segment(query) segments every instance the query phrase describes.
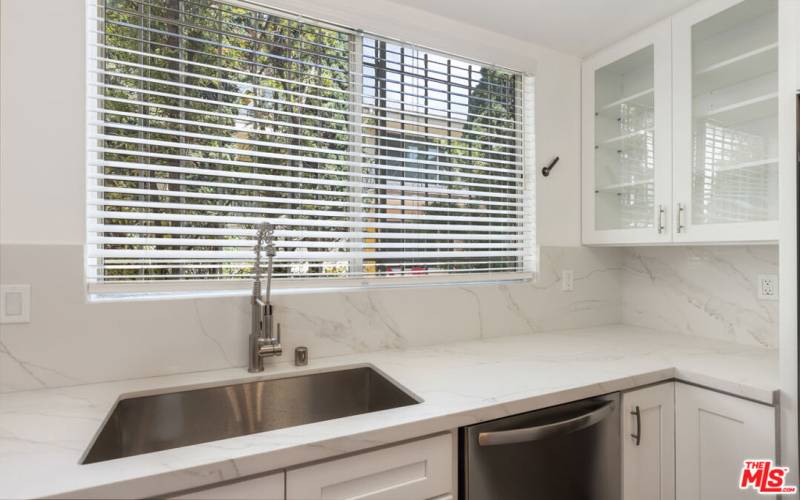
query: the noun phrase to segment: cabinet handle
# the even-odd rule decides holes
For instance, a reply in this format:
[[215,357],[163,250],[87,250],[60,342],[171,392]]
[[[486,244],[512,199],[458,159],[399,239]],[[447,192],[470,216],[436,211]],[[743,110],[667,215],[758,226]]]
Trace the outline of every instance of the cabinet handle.
[[631,434],[631,436],[634,440],[636,446],[640,446],[641,440],[641,417],[640,408],[638,405],[629,413],[634,416],[636,421],[636,432]]
[[677,213],[676,232],[679,233],[685,232],[687,228],[684,223],[684,216],[685,208],[683,204],[679,203],[677,206]]
[[665,219],[666,211],[664,205],[658,205],[658,212],[657,229],[659,234],[662,234],[665,230]]

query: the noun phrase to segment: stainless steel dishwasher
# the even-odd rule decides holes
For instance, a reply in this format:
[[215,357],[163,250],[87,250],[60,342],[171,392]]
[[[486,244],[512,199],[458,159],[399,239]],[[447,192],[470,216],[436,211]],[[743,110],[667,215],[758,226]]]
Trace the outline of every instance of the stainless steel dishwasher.
[[463,428],[460,432],[460,498],[467,500],[619,500],[621,496],[621,459],[619,393],[588,399],[487,422]]

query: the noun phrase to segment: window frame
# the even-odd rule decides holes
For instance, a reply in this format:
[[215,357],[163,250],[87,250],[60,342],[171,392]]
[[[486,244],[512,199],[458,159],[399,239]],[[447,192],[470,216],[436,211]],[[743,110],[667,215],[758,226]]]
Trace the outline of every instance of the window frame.
[[[538,271],[539,248],[536,242],[535,208],[537,171],[535,167],[535,116],[533,98],[534,75],[472,58],[323,20],[289,11],[241,0],[220,0],[227,4],[278,16],[347,34],[351,41],[350,59],[351,111],[360,112],[362,105],[361,92],[364,61],[363,52],[363,39],[370,38],[432,53],[436,55],[514,74],[516,79],[515,88],[522,115],[517,133],[521,151],[523,208],[523,219],[534,218],[530,225],[534,234],[524,234],[525,239],[532,238],[531,255],[519,256],[520,261],[531,258],[534,264],[531,269],[505,272],[440,273],[429,275],[338,277],[321,277],[279,280],[273,281],[273,291],[277,293],[317,292],[385,288],[526,282],[532,280]],[[94,301],[139,298],[145,299],[165,296],[202,295],[207,296],[244,295],[249,294],[252,280],[233,277],[229,278],[185,280],[165,280],[161,282],[124,283],[94,282],[103,264],[91,266],[90,250],[99,246],[88,241],[91,232],[88,226],[90,205],[102,195],[90,190],[91,176],[99,167],[93,167],[90,160],[99,158],[102,153],[92,151],[92,133],[103,127],[89,125],[101,120],[90,104],[99,94],[99,86],[91,84],[92,78],[101,79],[101,75],[93,75],[91,70],[101,52],[93,44],[102,35],[93,31],[102,32],[104,19],[97,15],[97,0],[86,0],[86,101],[86,215],[84,269],[84,279],[90,299]],[[362,145],[352,146],[355,156],[360,156],[363,150],[362,121],[353,119],[355,141]],[[355,256],[349,259],[351,269],[363,269],[364,257]],[[439,155],[438,147],[436,153],[416,153],[427,157]],[[397,157],[403,164],[407,161],[405,157]],[[531,86],[529,93],[523,86]],[[387,137],[393,136],[393,132],[387,132]],[[355,165],[356,170],[365,168]]]

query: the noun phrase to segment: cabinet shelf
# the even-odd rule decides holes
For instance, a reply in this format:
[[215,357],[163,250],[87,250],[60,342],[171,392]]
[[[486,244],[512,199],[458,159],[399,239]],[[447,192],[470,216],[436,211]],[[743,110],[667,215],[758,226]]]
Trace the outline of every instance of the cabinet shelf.
[[711,110],[704,113],[698,113],[696,118],[711,120],[726,125],[733,125],[776,115],[778,111],[778,92],[773,92],[745,100]]
[[601,141],[596,144],[596,148],[604,146],[612,145],[627,139],[646,135],[646,134],[654,131],[654,127],[650,127],[643,129],[637,130],[630,132]]
[[651,179],[646,180],[642,180],[620,183],[611,184],[603,186],[600,186],[595,189],[595,193],[618,192],[630,190],[642,186],[651,185],[655,182]]
[[749,168],[757,167],[766,165],[777,164],[778,162],[778,158],[769,158],[767,159],[757,160],[727,165],[723,165],[715,167],[714,170],[715,173],[720,173],[739,170]]
[[751,78],[777,71],[778,61],[778,43],[771,43],[707,66],[695,72],[695,93],[705,93],[718,88],[726,87]]
[[654,88],[649,88],[649,89],[627,96],[615,101],[602,106],[597,110],[597,114],[603,114],[606,112],[615,111],[620,106],[624,104],[632,104],[653,107],[653,102]]

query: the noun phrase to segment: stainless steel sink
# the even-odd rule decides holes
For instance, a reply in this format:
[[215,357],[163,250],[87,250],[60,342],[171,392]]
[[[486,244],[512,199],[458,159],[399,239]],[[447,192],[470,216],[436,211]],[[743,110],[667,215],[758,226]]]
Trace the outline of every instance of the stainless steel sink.
[[231,385],[176,392],[120,400],[82,462],[86,464],[283,428],[410,405],[419,402],[369,366],[356,368]]

